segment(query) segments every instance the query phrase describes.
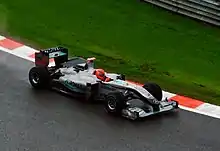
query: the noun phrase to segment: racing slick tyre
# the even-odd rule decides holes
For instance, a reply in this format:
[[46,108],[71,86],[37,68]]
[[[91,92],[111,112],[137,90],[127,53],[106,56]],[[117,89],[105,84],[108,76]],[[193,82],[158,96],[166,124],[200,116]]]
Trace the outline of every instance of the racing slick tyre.
[[122,111],[126,106],[126,103],[124,95],[120,92],[111,92],[106,96],[105,101],[105,111],[106,109],[107,113],[113,114],[111,115],[121,115]]
[[50,78],[49,73],[47,69],[48,68],[42,67],[33,67],[29,72],[29,81],[34,88],[38,89],[42,89],[49,88],[50,82]]
[[[149,82],[147,83],[145,83],[143,87],[144,88],[154,96],[152,97],[154,97],[159,101],[163,100],[162,99],[162,95],[163,96],[161,87],[155,83]],[[153,108],[154,111],[159,111],[159,105],[157,104],[151,104]]]

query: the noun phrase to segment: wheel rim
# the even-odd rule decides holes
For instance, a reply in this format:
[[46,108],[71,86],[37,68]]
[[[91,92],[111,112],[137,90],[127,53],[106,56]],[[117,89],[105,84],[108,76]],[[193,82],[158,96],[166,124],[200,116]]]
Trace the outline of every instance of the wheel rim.
[[108,104],[108,108],[111,110],[115,110],[116,108],[116,100],[115,102],[114,98],[109,98]]
[[39,78],[37,74],[35,73],[31,75],[31,79],[34,84],[38,84],[39,82]]

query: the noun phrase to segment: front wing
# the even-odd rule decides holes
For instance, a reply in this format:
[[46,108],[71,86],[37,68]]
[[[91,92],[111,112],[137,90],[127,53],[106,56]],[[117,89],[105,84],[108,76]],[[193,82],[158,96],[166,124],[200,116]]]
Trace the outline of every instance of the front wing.
[[128,107],[122,110],[122,116],[132,120],[136,120],[137,119],[146,117],[157,114],[165,112],[168,112],[178,108],[178,102],[176,101],[172,101],[168,102],[162,102],[160,108],[160,110],[158,111],[152,111],[152,110],[148,112],[138,107]]

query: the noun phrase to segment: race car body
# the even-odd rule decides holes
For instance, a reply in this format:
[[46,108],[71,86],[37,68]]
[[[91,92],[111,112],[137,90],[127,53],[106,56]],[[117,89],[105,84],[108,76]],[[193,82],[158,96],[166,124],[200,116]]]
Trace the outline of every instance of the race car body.
[[[111,80],[105,81],[98,79],[96,75],[94,74],[97,69],[93,67],[95,58],[89,58],[85,59],[80,57],[75,57],[71,59],[68,59],[68,49],[61,47],[57,47],[40,51],[35,54],[35,62],[36,66],[31,69],[29,73],[29,81],[33,87],[39,89],[48,88],[74,96],[80,96],[87,100],[91,102],[96,101],[101,101],[104,103],[106,111],[111,114],[116,115],[121,115],[128,118],[133,120],[159,113],[173,110],[178,108],[178,102],[174,101],[169,101],[166,99],[162,100],[162,90],[157,84],[153,83],[147,83],[143,86],[126,81],[124,75],[116,73],[105,73],[106,77],[107,77]],[[55,66],[48,67],[49,61],[50,58],[54,58],[55,62]]]

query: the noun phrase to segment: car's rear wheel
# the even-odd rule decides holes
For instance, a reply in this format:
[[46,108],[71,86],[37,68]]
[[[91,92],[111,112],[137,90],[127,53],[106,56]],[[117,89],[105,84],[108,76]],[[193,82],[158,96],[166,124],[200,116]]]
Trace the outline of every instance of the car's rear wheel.
[[29,72],[29,81],[32,86],[33,87],[37,89],[41,89],[48,88],[50,84],[50,80],[49,73],[47,69],[48,68],[42,67],[33,67]]
[[124,109],[126,105],[126,101],[124,95],[120,92],[112,92],[108,94],[105,99],[105,108],[107,112],[113,115],[121,115],[122,110]]

